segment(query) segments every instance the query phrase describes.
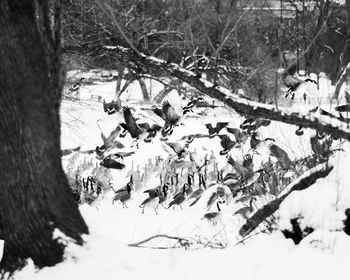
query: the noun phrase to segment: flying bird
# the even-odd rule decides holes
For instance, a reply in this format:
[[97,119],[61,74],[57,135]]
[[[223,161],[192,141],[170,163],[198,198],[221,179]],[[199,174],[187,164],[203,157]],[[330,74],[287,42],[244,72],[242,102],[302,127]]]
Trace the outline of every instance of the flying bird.
[[288,97],[288,95],[291,95],[291,98],[294,99],[294,95],[297,90],[302,84],[310,82],[311,83],[317,84],[318,83],[314,80],[309,78],[307,78],[304,80],[299,77],[296,77],[295,75],[297,71],[297,65],[295,61],[294,63],[285,70],[282,74],[282,81],[283,83],[288,89],[287,93],[285,97]]

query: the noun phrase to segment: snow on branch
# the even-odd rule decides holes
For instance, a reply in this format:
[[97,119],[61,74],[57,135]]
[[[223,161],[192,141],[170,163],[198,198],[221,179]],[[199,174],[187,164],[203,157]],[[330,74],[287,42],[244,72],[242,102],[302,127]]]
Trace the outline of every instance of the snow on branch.
[[340,138],[350,140],[350,129],[347,123],[337,119],[333,119],[328,116],[318,115],[314,113],[307,113],[293,109],[281,107],[277,108],[273,105],[265,104],[248,100],[239,96],[230,90],[226,88],[214,85],[206,79],[200,77],[195,73],[185,69],[174,63],[168,63],[161,59],[143,54],[137,53],[130,49],[119,46],[97,47],[93,49],[81,49],[80,51],[93,55],[107,55],[120,61],[123,61],[136,68],[143,71],[157,76],[166,74],[170,76],[178,78],[205,94],[224,103],[226,105],[232,108],[239,114],[244,115],[264,118],[281,122],[318,130],[328,133]]
[[237,95],[231,91],[223,87],[215,86],[204,78],[197,77],[195,73],[187,70],[174,63],[168,63],[163,60],[145,55],[139,56],[131,50],[118,46],[114,54],[124,60],[128,59],[139,66],[158,75],[160,70],[171,76],[174,76],[182,80],[208,96],[220,100],[240,114],[264,118],[310,128],[317,129],[341,138],[350,139],[350,130],[345,122],[332,119],[328,116],[318,116],[313,113],[307,114],[286,108],[279,107],[278,109],[271,105],[248,100]]
[[289,194],[294,191],[298,191],[303,190],[309,187],[315,183],[319,178],[324,178],[333,170],[333,166],[332,166],[327,162],[318,165],[312,168],[299,177],[286,187],[284,191],[280,193],[278,197],[272,201],[264,205],[262,208],[258,209],[256,213],[246,221],[246,223],[240,228],[239,233],[242,237],[245,237],[255,230],[259,225],[275,212],[277,211],[280,205]]

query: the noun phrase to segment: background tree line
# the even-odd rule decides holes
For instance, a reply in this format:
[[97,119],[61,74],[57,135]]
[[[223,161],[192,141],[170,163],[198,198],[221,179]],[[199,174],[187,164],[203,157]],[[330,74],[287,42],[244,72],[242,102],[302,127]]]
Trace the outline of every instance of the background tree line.
[[[116,1],[71,0],[66,2],[64,21],[64,46],[76,49],[105,45],[118,45],[129,47],[131,43],[136,50],[165,60],[169,62],[194,64],[198,71],[205,72],[208,79],[233,90],[242,87],[249,97],[265,102],[271,102],[276,90],[276,70],[287,65],[292,60],[298,57],[298,67],[304,71],[316,73],[325,72],[335,84],[344,68],[350,60],[349,31],[350,21],[350,5],[349,0],[342,4],[332,0],[267,0],[263,1],[217,0],[213,1],[205,0],[160,0],[150,1],[140,0],[124,1],[120,0]],[[66,62],[69,70],[79,68],[86,69],[99,67],[114,69],[124,69],[125,65],[112,61],[107,57],[95,57],[82,55],[78,51],[67,53]],[[133,79],[140,79],[135,68]],[[210,61],[204,63],[203,56]]]

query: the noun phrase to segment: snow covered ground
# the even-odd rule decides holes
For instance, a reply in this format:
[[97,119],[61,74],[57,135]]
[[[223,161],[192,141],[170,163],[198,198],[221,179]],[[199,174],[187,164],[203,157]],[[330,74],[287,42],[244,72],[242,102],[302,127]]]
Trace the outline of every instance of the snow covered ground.
[[[206,213],[204,197],[194,208],[184,204],[183,210],[177,210],[159,208],[159,215],[155,215],[153,210],[148,208],[143,216],[139,205],[147,197],[142,191],[159,185],[159,177],[156,171],[132,193],[132,200],[127,203],[129,208],[122,208],[121,204],[112,204],[113,193],[106,190],[103,197],[92,205],[82,204],[80,210],[89,227],[90,234],[84,237],[86,242],[84,247],[69,245],[66,252],[66,261],[51,268],[47,268],[37,271],[31,261],[24,269],[15,275],[15,279],[31,280],[64,279],[175,279],[218,279],[223,278],[284,280],[291,279],[349,279],[348,265],[350,260],[350,237],[342,231],[345,208],[350,207],[349,169],[350,163],[350,144],[344,143],[341,147],[345,150],[334,155],[331,160],[335,167],[327,178],[318,180],[314,185],[303,191],[292,193],[282,204],[277,214],[276,229],[271,233],[258,233],[264,228],[260,228],[244,241],[237,232],[245,221],[239,216],[232,216],[233,212],[245,204],[239,203],[231,203],[222,206],[223,218],[216,226],[201,218]],[[99,95],[104,99],[109,100],[113,98],[115,82],[97,84],[80,88],[81,101],[72,101],[64,100],[62,104],[62,149],[71,148],[81,145],[81,150],[93,149],[102,143],[96,121],[100,120],[102,130],[107,136],[123,118],[119,113],[109,116],[103,112],[102,104],[91,100],[91,95]],[[273,137],[278,145],[286,150],[292,159],[298,158],[311,154],[309,138],[314,132],[306,128],[304,135],[299,137],[294,134],[297,127],[274,122],[269,126],[261,129],[260,137]],[[134,155],[123,159],[126,167],[123,171],[111,170],[115,190],[126,185],[132,171],[141,170],[151,160],[158,156],[165,158],[169,155],[162,147],[163,143],[156,139],[152,144],[142,143]],[[174,141],[189,133],[207,133],[204,123],[221,120],[227,120],[237,127],[244,119],[224,107],[209,111],[208,116],[201,119],[190,118],[183,127],[176,128],[169,141]],[[192,241],[190,248],[158,249],[128,247],[128,244],[135,243],[158,234],[185,238]],[[227,159],[219,155],[220,147],[219,138],[194,139],[189,148],[202,156],[213,153],[221,169],[226,165]],[[292,240],[284,237],[280,230],[291,228],[290,219],[301,216],[301,228],[312,227],[316,230],[302,240],[296,247]],[[143,104],[138,101],[142,96],[136,84],[131,86],[123,96],[122,102],[135,109],[140,118],[148,116],[139,108],[149,108],[150,104]],[[65,170],[75,156],[76,162],[71,169],[76,169],[85,161],[100,162],[91,156],[74,154],[62,159]],[[142,245],[149,247],[170,247],[177,245],[176,241],[163,238],[158,238]],[[187,104],[172,92],[168,99],[175,108]],[[249,149],[247,144],[231,153],[234,158],[242,157]],[[126,137],[122,142],[126,151],[130,151],[130,138]],[[265,160],[264,155],[256,155],[254,159],[254,166]],[[256,201],[256,207],[260,207],[268,201],[269,197]],[[152,86],[154,93],[158,91],[159,84],[153,82]],[[308,105],[293,104],[297,106],[314,106],[314,101]],[[212,249],[213,245],[221,246],[221,249]]]

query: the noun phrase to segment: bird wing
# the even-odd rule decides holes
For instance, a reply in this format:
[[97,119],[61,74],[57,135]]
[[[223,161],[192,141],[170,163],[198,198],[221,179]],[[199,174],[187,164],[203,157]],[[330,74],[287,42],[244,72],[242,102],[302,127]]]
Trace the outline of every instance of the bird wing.
[[115,196],[114,195],[113,201],[117,201],[122,199],[126,197],[129,193],[125,190],[125,191],[118,192]]
[[216,126],[215,128],[217,133],[219,133],[222,129],[228,125],[228,122],[218,122],[217,121]]
[[149,197],[147,198],[142,202],[140,206],[142,206],[148,203],[153,199],[155,198],[153,197]]
[[149,123],[139,123],[138,126],[142,129],[146,131],[150,131],[151,129],[151,127]]
[[172,123],[178,120],[179,119],[179,115],[176,114],[175,110],[170,104],[168,101],[164,101],[162,105],[162,110],[164,114],[165,115],[167,120],[171,123]]
[[303,81],[293,76],[289,75],[285,76],[283,80],[282,80],[284,85],[287,87],[298,87]]
[[281,148],[275,144],[271,144],[269,149],[270,151],[270,155],[276,158],[281,165],[283,169],[288,169],[291,167],[292,163],[292,162],[288,155],[286,151],[285,151]]
[[228,135],[223,135],[220,142],[221,146],[225,149],[230,149],[234,147],[235,143],[235,141],[232,141],[229,137]]
[[166,142],[167,145],[174,150],[175,153],[177,154],[183,149],[181,145],[179,143],[175,142]]
[[164,114],[163,110],[155,106],[153,106],[152,109],[153,112],[158,116],[164,120],[166,120],[166,118]]
[[208,212],[210,213],[206,213],[204,216],[204,218],[211,220],[212,219],[216,218],[218,216],[219,212]]
[[340,105],[335,107],[335,110],[339,112],[349,112],[350,110],[350,104],[343,104],[345,105]]
[[207,128],[209,133],[211,134],[215,132],[213,132],[213,127],[211,123],[207,123],[206,125],[205,123],[206,128]]
[[135,119],[133,116],[129,107],[124,106],[123,109],[123,114],[127,129],[133,138],[135,138],[139,136],[142,132],[138,125],[137,124]]
[[207,202],[207,208],[209,209],[214,203],[218,197],[218,196],[217,192],[216,192],[212,193],[212,194]]
[[[112,144],[115,138],[118,137],[119,133],[120,133],[122,128],[118,125],[110,134],[104,141],[104,142],[106,146],[106,143]],[[101,136],[102,138],[102,133]]]

